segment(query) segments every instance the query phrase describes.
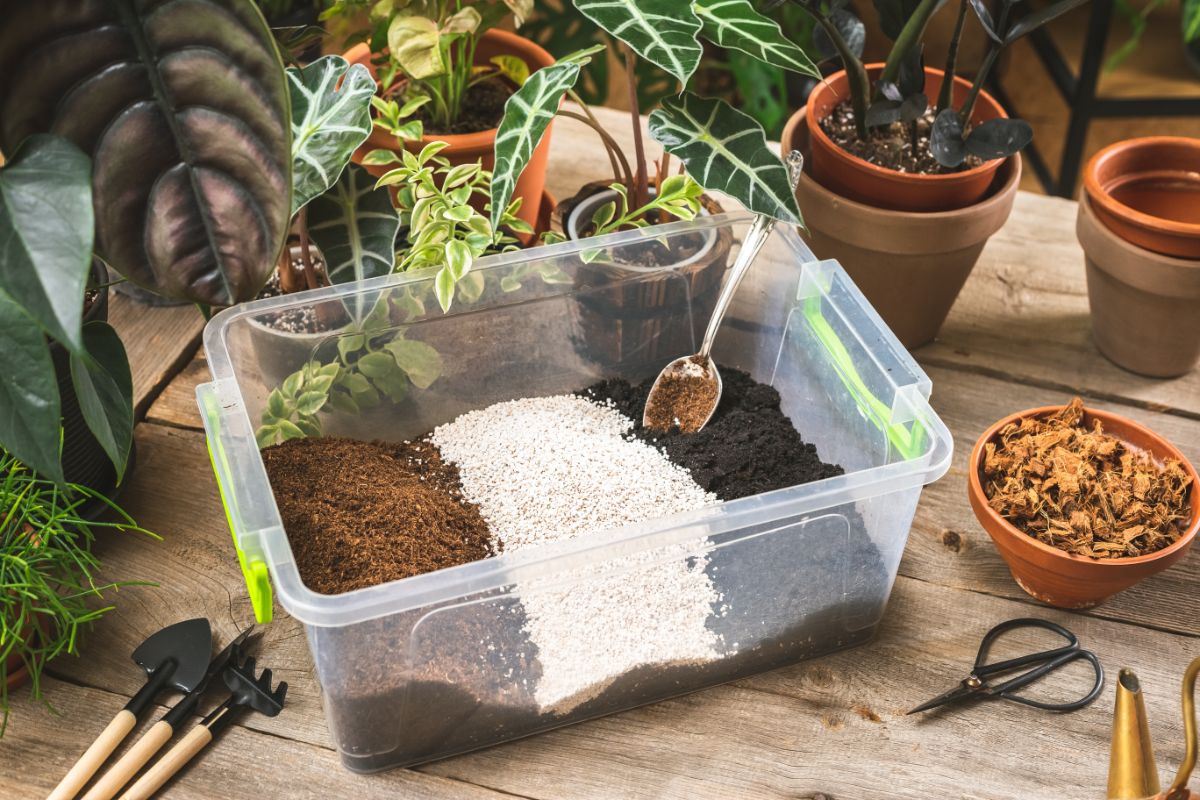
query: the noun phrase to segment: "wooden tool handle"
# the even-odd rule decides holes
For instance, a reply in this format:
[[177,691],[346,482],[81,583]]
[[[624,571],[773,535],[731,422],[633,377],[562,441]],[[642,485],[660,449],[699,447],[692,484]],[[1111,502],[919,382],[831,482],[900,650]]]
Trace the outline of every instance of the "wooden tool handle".
[[122,794],[120,800],[147,800],[211,741],[213,737],[211,731],[202,724],[193,729],[179,742],[152,766],[129,790]]
[[140,739],[110,768],[84,796],[82,800],[111,800],[137,773],[172,737],[174,730],[168,722],[160,720]]
[[135,714],[126,709],[122,709],[79,759],[67,774],[49,795],[47,800],[72,800],[133,728],[136,722]]

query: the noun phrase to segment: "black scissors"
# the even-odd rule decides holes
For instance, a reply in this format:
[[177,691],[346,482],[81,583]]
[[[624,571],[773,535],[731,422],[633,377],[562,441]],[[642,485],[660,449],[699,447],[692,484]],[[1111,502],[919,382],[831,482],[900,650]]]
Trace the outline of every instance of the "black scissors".
[[[918,706],[907,713],[911,714],[967,699],[992,699],[999,698],[1041,709],[1064,712],[1077,710],[1091,704],[1102,692],[1104,684],[1104,671],[1098,657],[1090,651],[1081,648],[1075,635],[1065,628],[1050,621],[1033,618],[1018,618],[1000,624],[991,629],[982,640],[972,672],[957,687]],[[1092,666],[1095,674],[1095,681],[1089,692],[1078,700],[1062,703],[1049,703],[1018,695],[1017,691],[1065,665],[1079,659],[1087,660]],[[990,664],[986,663],[991,646],[999,636],[1015,629],[1036,627],[1052,631],[1067,641],[1066,645],[1058,648],[1030,654]],[[1033,669],[999,683],[989,685],[988,678],[1010,672],[1029,665],[1037,665]]]

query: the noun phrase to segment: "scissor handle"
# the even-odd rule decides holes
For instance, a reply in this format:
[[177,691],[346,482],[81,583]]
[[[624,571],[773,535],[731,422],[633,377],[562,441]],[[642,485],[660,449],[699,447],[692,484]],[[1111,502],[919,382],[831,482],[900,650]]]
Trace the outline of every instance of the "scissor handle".
[[[1020,667],[1054,660],[1062,656],[1079,651],[1079,643],[1074,634],[1067,629],[1051,621],[1034,618],[1017,618],[996,625],[985,635],[980,645],[972,674],[980,678],[1007,672]],[[1065,639],[1067,644],[1059,648],[1033,653],[999,662],[985,663],[992,644],[1002,635],[1014,629],[1036,627],[1051,631]]]
[[[1014,702],[1040,709],[1065,712],[1080,709],[1092,703],[1103,691],[1104,683],[1104,670],[1098,658],[1093,652],[1082,649],[1075,649],[1060,656],[1008,681],[986,688],[989,694]],[[1054,703],[1041,701],[1015,694],[1015,692],[1068,663],[1080,659],[1087,660],[1094,669],[1095,681],[1090,691],[1078,700],[1061,703]]]

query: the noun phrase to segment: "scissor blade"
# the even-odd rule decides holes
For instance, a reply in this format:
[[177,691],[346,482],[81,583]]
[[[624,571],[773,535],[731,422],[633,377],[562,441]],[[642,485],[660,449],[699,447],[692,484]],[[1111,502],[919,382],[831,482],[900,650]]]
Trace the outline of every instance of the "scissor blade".
[[960,684],[959,686],[932,699],[906,712],[906,715],[922,712],[947,704],[959,701],[973,694],[975,690]]

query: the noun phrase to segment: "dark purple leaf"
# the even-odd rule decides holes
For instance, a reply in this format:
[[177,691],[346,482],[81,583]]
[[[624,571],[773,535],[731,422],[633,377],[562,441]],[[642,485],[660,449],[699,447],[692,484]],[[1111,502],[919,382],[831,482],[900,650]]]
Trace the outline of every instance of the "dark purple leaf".
[[997,31],[991,14],[984,3],[984,0],[970,0],[970,4],[981,24],[987,36],[998,44],[1003,44],[1002,40]]
[[[836,9],[830,14],[829,18],[835,28],[846,42],[851,52],[857,57],[861,57],[865,43],[865,26],[855,15],[848,11],[841,9]],[[839,57],[838,51],[823,28],[818,25],[813,32],[813,41],[821,61],[828,61]]]
[[898,103],[903,101],[904,97],[900,89],[896,84],[889,81],[879,81],[876,85],[879,94],[883,97],[887,99]]
[[920,93],[907,97],[903,102],[900,109],[900,119],[905,122],[912,122],[920,118],[925,112],[929,105],[927,96],[923,93]]
[[866,113],[865,122],[868,127],[877,127],[889,125],[900,120],[902,101],[887,99],[880,99],[871,104]]
[[963,126],[961,117],[956,110],[947,108],[937,115],[930,135],[930,149],[938,163],[945,167],[954,168],[962,164],[968,155],[963,136]]
[[1067,12],[1087,2],[1087,0],[1060,0],[1056,2],[1025,15],[1014,24],[1005,35],[1005,44],[1010,44],[1025,35]]
[[966,140],[966,148],[969,153],[985,161],[1000,158],[1005,158],[1017,152],[1029,144],[1033,136],[1032,128],[1026,121],[1018,119],[991,119],[972,129]]

